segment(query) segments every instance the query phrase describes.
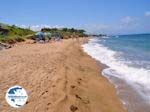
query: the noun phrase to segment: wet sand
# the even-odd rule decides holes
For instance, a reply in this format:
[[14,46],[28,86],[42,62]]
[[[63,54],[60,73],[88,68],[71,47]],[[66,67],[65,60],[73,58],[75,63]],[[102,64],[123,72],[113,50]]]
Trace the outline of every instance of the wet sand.
[[128,112],[150,112],[150,102],[146,101],[146,99],[142,98],[143,97],[139,94],[141,93],[138,93],[138,89],[141,89],[141,90],[145,88],[144,87],[140,88],[139,88],[140,86],[139,84],[139,87],[133,87],[133,85],[129,84],[129,82],[124,81],[126,80],[119,79],[121,78],[111,76],[105,75],[110,81],[111,82],[116,85],[115,86],[115,87],[117,91],[117,93],[120,98],[124,103],[124,105],[126,108]]
[[[79,42],[74,40],[68,39],[61,42],[57,42],[42,44],[36,43],[38,44],[21,44],[14,47],[10,49],[4,50],[0,52],[0,112],[126,112],[121,102],[117,96],[116,91],[113,85],[104,77],[100,74],[103,67],[103,65],[97,65],[97,62],[85,53],[83,51],[81,47],[82,40]],[[8,88],[14,85],[19,85],[25,88],[27,92],[29,97],[28,101],[26,105],[19,109],[15,109],[9,106],[5,100],[5,94]]]

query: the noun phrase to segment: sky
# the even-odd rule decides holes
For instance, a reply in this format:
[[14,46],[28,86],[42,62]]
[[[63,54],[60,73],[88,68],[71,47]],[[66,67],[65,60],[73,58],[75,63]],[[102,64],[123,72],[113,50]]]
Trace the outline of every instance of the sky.
[[13,24],[17,25],[21,27],[29,27],[34,30],[38,30],[42,27],[56,27],[60,28],[65,27],[70,27],[81,28],[85,29],[88,33],[95,33],[118,34],[122,34],[145,33],[150,33],[150,0],[1,0],[0,3],[0,22],[9,24]]

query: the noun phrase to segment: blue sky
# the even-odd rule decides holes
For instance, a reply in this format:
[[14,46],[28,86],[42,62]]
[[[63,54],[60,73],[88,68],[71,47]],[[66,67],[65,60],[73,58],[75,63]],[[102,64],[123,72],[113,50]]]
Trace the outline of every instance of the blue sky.
[[70,27],[83,28],[92,33],[101,33],[116,34],[139,33],[150,33],[150,0],[1,0],[0,3],[0,22],[19,25],[19,26],[26,27],[31,26],[32,29],[36,30],[44,26],[51,27]]

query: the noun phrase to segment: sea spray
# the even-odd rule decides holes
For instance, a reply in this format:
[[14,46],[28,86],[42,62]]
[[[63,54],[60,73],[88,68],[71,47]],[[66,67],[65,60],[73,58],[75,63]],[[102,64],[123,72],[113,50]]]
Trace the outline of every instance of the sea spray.
[[104,38],[96,38],[90,39],[89,43],[83,45],[83,48],[85,52],[86,52],[94,58],[102,63],[107,65],[110,68],[105,69],[103,72],[104,76],[106,76],[110,81],[112,76],[113,78],[111,79],[119,79],[124,81],[129,85],[138,93],[145,104],[150,106],[150,35],[128,35],[124,36],[120,36],[114,37],[116,36]]

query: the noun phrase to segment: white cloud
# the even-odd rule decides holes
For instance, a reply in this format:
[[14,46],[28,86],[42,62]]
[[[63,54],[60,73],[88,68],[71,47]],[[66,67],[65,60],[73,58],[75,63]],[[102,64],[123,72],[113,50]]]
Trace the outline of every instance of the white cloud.
[[122,30],[126,30],[137,29],[135,28],[139,27],[140,23],[139,19],[140,21],[140,19],[136,17],[133,17],[127,16],[123,18],[120,20],[120,23],[118,23],[118,29]]
[[20,27],[23,28],[29,28],[34,31],[39,31],[43,28],[63,28],[65,26],[57,25],[52,26],[48,25],[15,25]]
[[32,25],[34,26],[29,26],[31,30],[36,31],[40,31],[42,27],[43,26],[37,25]]
[[110,26],[109,25],[101,24],[93,24],[79,25],[78,27],[76,26],[70,26],[56,25],[51,26],[53,25],[48,25],[44,24],[46,25],[42,24],[44,25],[15,25],[18,26],[22,28],[29,28],[34,31],[39,31],[43,28],[64,28],[65,27],[72,28],[72,27],[80,29],[84,29],[89,33],[100,33],[98,32],[102,33],[106,33],[109,28],[110,30]]
[[34,31],[40,31],[42,27],[39,25],[30,25],[32,26],[28,25],[17,25],[16,23],[16,26],[23,28],[29,28]]
[[135,22],[135,18],[128,16],[127,16],[121,19],[121,21],[122,24],[130,24],[134,22]]
[[148,12],[145,12],[145,16],[150,17],[150,11],[146,11]]
[[126,16],[124,17],[119,20],[114,24],[105,24],[95,23],[91,23],[83,25],[84,24],[76,26],[71,26],[55,25],[45,25],[47,24],[43,25],[45,24],[41,25],[16,25],[24,28],[30,28],[32,30],[36,31],[40,31],[42,27],[43,28],[45,27],[48,28],[62,28],[67,27],[71,28],[72,27],[86,30],[88,34],[89,33],[95,33],[99,34],[97,33],[112,34],[116,34],[121,33],[123,34],[133,32],[133,33],[139,28],[140,28],[141,25],[139,20],[141,19],[134,17]]
[[83,28],[89,32],[90,33],[103,33],[110,34],[125,33],[123,34],[133,32],[140,26],[139,22],[139,18],[127,16],[126,16],[122,18],[116,23],[114,24],[89,24],[84,26]]
[[88,32],[86,33],[106,33],[109,28],[110,30],[110,26],[105,24],[93,24],[95,23],[91,24],[82,25],[78,28],[84,29]]

